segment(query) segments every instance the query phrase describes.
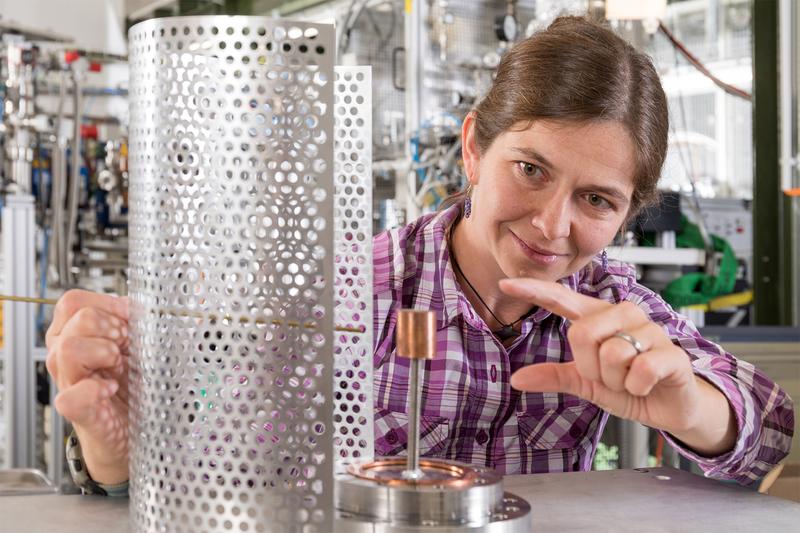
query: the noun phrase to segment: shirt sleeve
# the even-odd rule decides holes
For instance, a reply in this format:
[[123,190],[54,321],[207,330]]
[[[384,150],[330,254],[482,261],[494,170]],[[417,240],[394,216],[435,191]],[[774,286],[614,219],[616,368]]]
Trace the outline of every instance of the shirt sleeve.
[[751,484],[763,477],[783,458],[789,453],[794,429],[794,416],[792,399],[776,384],[752,364],[738,359],[714,343],[703,338],[695,327],[688,319],[674,311],[663,299],[652,291],[634,282],[626,298],[646,311],[653,321],[662,325],[674,344],[682,348],[690,356],[695,374],[709,382],[722,392],[728,400],[735,415],[738,433],[734,448],[728,453],[715,457],[701,456],[667,433],[661,432],[665,439],[683,455],[696,463],[708,477],[733,480],[746,485]]

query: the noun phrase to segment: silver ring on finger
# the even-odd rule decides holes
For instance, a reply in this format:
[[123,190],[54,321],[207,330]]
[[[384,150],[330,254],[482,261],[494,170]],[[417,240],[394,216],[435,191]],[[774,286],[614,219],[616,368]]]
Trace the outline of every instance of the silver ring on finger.
[[613,335],[629,343],[635,350],[637,355],[641,354],[644,350],[644,347],[640,341],[634,337],[627,333],[623,332],[618,332]]

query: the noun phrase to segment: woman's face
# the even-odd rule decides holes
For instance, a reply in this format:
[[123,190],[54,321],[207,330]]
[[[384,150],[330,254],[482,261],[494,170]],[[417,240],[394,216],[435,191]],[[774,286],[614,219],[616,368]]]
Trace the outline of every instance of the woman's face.
[[472,185],[472,213],[466,224],[471,242],[483,245],[506,277],[522,276],[554,281],[581,269],[601,250],[610,243],[626,218],[632,196],[635,171],[635,154],[633,144],[625,128],[617,122],[576,123],[540,120],[523,129],[528,123],[521,123],[497,137],[485,153],[480,154],[475,143],[471,115],[464,124],[464,168]]

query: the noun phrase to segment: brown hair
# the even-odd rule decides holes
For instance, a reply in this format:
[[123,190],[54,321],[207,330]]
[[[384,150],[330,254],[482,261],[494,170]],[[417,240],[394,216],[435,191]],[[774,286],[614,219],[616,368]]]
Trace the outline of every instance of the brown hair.
[[476,142],[480,151],[485,152],[497,137],[521,121],[543,119],[574,121],[618,121],[628,130],[635,147],[637,160],[633,194],[628,217],[632,217],[657,197],[656,184],[660,176],[667,149],[668,123],[667,101],[657,73],[650,59],[607,28],[579,17],[558,17],[548,28],[518,43],[504,56],[498,67],[495,80],[489,92],[474,110]]

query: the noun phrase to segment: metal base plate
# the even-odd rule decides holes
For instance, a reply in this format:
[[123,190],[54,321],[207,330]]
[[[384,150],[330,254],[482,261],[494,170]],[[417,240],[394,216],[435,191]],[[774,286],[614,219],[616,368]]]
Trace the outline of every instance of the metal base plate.
[[529,504],[523,499],[510,493],[504,493],[502,510],[492,514],[490,519],[487,523],[480,525],[445,525],[432,521],[424,521],[418,525],[399,524],[387,522],[373,522],[365,521],[345,513],[337,512],[334,533],[500,533],[529,533],[533,526],[530,513],[531,509]]
[[374,532],[401,533],[416,531],[447,532],[526,532],[530,530],[530,506],[526,501],[512,494],[503,492],[502,477],[491,469],[454,462],[431,459],[420,459],[419,470],[425,474],[420,479],[410,479],[404,475],[407,458],[380,458],[360,465],[350,465],[347,475],[339,477],[336,482],[337,531],[344,533]]

